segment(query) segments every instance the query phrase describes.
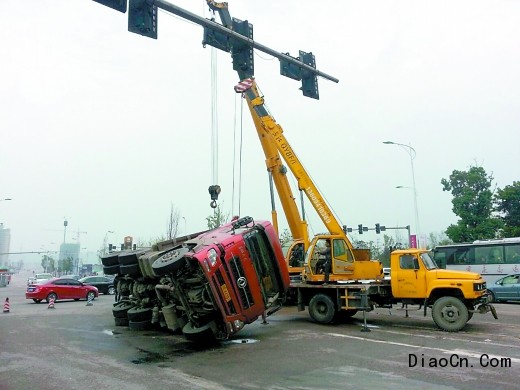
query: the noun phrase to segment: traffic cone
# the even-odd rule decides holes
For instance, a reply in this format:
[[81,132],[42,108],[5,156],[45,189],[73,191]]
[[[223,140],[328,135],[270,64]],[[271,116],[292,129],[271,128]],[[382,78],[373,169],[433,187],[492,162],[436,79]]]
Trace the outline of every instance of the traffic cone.
[[10,307],[9,300],[8,296],[5,300],[3,308],[3,313],[9,313],[10,311]]
[[52,298],[49,300],[48,309],[55,309],[54,303],[54,299]]
[[86,306],[92,306],[93,304],[92,300],[93,300],[91,296],[89,296],[88,299]]

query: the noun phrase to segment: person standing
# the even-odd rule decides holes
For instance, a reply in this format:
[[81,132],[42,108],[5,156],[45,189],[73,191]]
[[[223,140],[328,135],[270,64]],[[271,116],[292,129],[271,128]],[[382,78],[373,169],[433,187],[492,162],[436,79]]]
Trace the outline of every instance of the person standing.
[[324,282],[326,285],[329,281],[330,274],[332,262],[332,252],[330,242],[331,241],[327,239],[323,248],[319,249],[319,253],[322,257],[317,264],[315,268],[323,270],[324,274]]

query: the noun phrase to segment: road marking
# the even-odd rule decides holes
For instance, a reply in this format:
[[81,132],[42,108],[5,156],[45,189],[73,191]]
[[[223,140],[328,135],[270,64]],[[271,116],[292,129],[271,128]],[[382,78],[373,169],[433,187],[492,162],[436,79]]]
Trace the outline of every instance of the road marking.
[[[485,354],[482,352],[469,351],[456,349],[451,349],[451,350],[440,348],[423,346],[390,341],[369,339],[361,337],[334,333],[326,333],[328,336],[346,338],[362,341],[366,341],[376,343],[392,345],[410,348],[430,350],[440,352],[446,354],[452,354],[456,353],[459,355],[477,358]],[[520,363],[520,358],[510,358],[511,362]],[[496,355],[486,354],[491,358],[502,358]]]
[[[491,345],[496,346],[503,347],[520,349],[520,345],[505,344],[493,342],[489,339],[483,341],[473,340],[469,340],[461,338],[442,336],[441,338],[444,340],[448,340],[464,342],[469,342],[477,344]],[[406,336],[411,336],[411,333],[400,332],[394,331],[381,330],[381,332]],[[415,337],[430,338],[434,339],[440,338],[436,335],[413,334],[413,336]],[[504,337],[512,337],[508,336],[504,335]]]

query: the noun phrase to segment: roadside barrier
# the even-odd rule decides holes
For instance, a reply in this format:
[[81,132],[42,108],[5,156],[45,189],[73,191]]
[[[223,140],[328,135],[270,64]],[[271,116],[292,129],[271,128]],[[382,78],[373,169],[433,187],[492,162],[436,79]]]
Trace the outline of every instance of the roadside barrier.
[[48,309],[55,309],[54,298],[50,298],[48,306]]
[[3,307],[3,313],[9,313],[10,311],[10,306],[9,299],[10,298],[6,297]]

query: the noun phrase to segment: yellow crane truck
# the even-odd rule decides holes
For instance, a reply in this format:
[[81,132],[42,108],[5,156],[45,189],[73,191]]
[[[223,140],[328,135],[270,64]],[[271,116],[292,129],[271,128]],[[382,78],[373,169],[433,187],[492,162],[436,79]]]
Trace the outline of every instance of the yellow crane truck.
[[[437,326],[445,331],[454,332],[462,329],[475,312],[484,313],[491,311],[496,319],[496,311],[489,301],[485,282],[478,273],[448,271],[439,269],[426,250],[417,249],[399,250],[391,253],[391,275],[389,279],[384,278],[382,265],[378,260],[371,260],[369,250],[355,248],[289,143],[281,127],[267,109],[264,99],[260,94],[251,67],[245,71],[237,65],[237,72],[241,82],[234,89],[243,95],[247,103],[265,155],[267,171],[274,182],[281,203],[292,233],[296,235],[287,257],[290,273],[301,272],[301,279],[292,278],[291,288],[296,295],[299,311],[307,308],[312,319],[319,323],[329,323],[341,316],[350,316],[361,310],[368,311],[376,307],[391,307],[395,304],[418,304],[424,308],[424,315],[430,307],[433,319]],[[300,214],[286,176],[289,169],[298,183],[299,190],[305,194],[329,232],[317,235],[309,241],[304,213]],[[229,26],[231,18],[226,4],[208,0],[210,8],[218,12],[224,26]],[[319,264],[326,244],[329,249],[329,273],[327,281]],[[302,264],[292,263],[296,249],[301,255]],[[273,205],[273,224],[277,228],[276,215]]]
[[[326,324],[338,319],[352,316],[361,310],[370,311],[376,307],[391,308],[394,304],[418,305],[424,309],[424,315],[427,316],[427,309],[431,307],[431,314],[435,323],[440,329],[450,332],[462,330],[475,313],[485,313],[489,311],[497,318],[496,312],[487,293],[485,282],[478,273],[439,269],[427,250],[415,249],[407,249],[391,252],[391,269],[390,278],[341,282],[326,285],[315,284],[305,277],[298,283],[292,283],[291,288],[296,289],[298,308],[301,312],[307,307],[311,318],[318,323]],[[308,258],[305,264],[305,273],[311,269],[313,261]]]

